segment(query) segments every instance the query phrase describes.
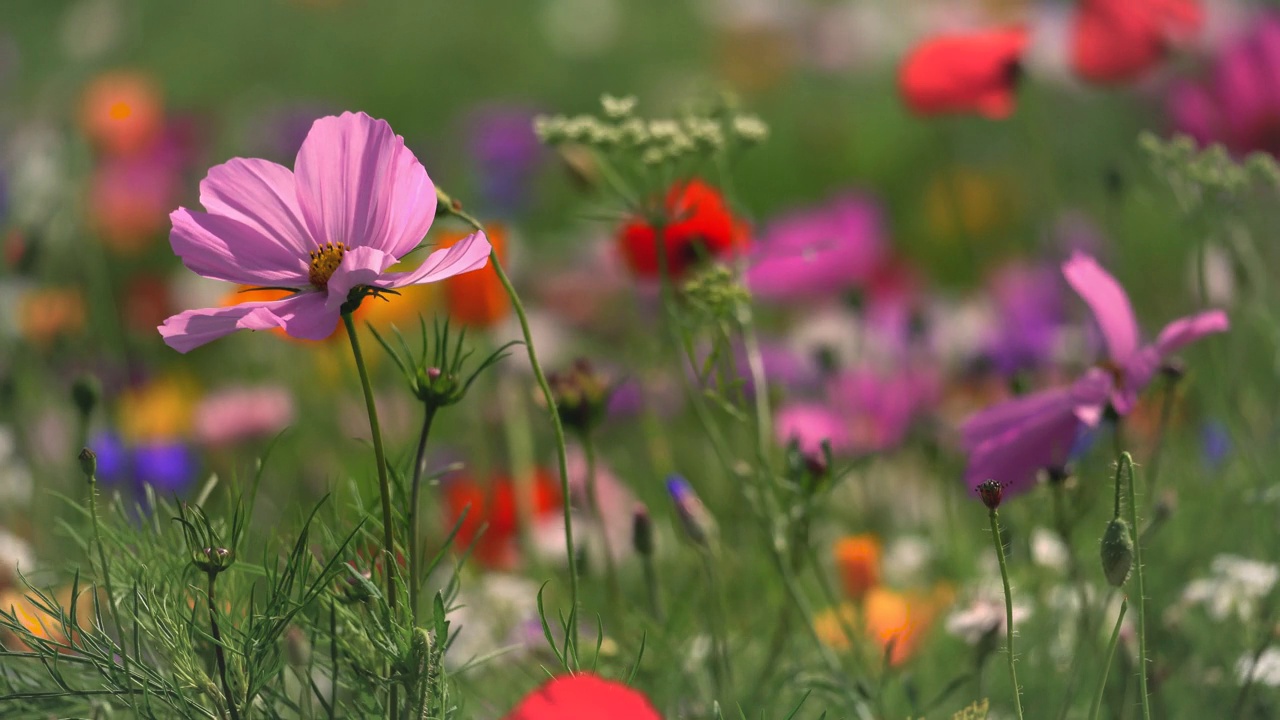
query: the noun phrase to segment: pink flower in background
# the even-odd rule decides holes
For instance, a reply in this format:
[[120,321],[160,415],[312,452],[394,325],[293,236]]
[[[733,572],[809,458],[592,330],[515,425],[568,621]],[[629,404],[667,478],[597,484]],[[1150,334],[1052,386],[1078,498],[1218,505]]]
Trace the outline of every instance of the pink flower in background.
[[286,389],[279,387],[264,386],[234,388],[207,395],[194,410],[193,426],[195,437],[202,443],[208,445],[224,445],[243,440],[274,435],[285,428],[293,421],[295,414],[293,399]]
[[1056,348],[1065,314],[1062,282],[1053,268],[1015,263],[1003,267],[991,278],[990,289],[998,321],[987,330],[986,353],[1001,374],[1010,375],[1026,369],[1039,367],[1050,361]]
[[783,444],[796,440],[801,451],[808,454],[820,454],[823,441],[829,441],[833,454],[844,454],[852,448],[852,438],[845,418],[836,410],[820,402],[795,402],[779,408],[774,420],[776,438]]
[[1173,87],[1167,100],[1175,129],[1190,135],[1202,144],[1221,142],[1234,153],[1243,154],[1253,151],[1264,151],[1280,158],[1280,16],[1261,17],[1254,23],[1250,33],[1223,47],[1213,62],[1207,78],[1200,82],[1183,81]]
[[1007,495],[1023,492],[1034,486],[1039,470],[1064,468],[1081,430],[1096,426],[1101,419],[1112,385],[1111,377],[1103,370],[1095,368],[1071,385],[1037,392],[999,403],[968,418],[961,427],[961,443],[970,456],[964,479],[972,492],[986,480],[995,480],[1003,486]]
[[1101,331],[1108,353],[1107,365],[1114,377],[1115,386],[1111,394],[1111,404],[1117,413],[1124,416],[1132,410],[1138,394],[1152,379],[1165,358],[1187,345],[1207,335],[1225,331],[1229,328],[1229,320],[1223,311],[1215,310],[1181,318],[1168,324],[1151,344],[1141,346],[1139,328],[1127,295],[1118,282],[1091,257],[1082,253],[1075,253],[1063,266],[1063,273],[1068,282],[1089,306]]
[[491,246],[481,232],[430,254],[415,271],[388,272],[390,268],[418,247],[433,222],[436,206],[435,188],[422,166],[386,122],[361,113],[317,119],[297,155],[294,171],[266,160],[237,158],[212,168],[200,186],[203,213],[181,208],[172,213],[171,247],[189,269],[205,277],[241,285],[291,288],[295,293],[281,300],[249,302],[227,307],[189,310],[167,319],[158,329],[168,345],[183,353],[240,329],[258,330],[280,328],[294,338],[321,340],[334,332],[351,291],[363,286],[387,289],[432,282],[485,266]]
[[850,193],[819,207],[802,210],[778,219],[769,225],[752,254],[751,265],[745,276],[746,284],[757,297],[786,301],[803,301],[837,294],[870,281],[888,255],[884,224],[879,206],[867,196]]

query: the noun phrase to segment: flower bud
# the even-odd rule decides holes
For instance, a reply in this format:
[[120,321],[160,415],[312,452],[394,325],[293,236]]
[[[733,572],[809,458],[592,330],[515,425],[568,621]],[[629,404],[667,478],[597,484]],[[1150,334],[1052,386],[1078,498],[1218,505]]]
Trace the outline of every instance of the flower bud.
[[564,425],[579,432],[588,432],[595,427],[604,416],[612,389],[607,377],[595,371],[588,360],[580,358],[566,371],[554,373],[548,378],[556,402],[557,410]]
[[74,381],[71,388],[71,398],[82,417],[88,418],[96,407],[101,395],[101,385],[95,377],[85,374]]
[[1003,496],[1003,485],[995,480],[987,480],[979,485],[976,489],[982,501],[989,509],[993,511],[997,509],[1001,503]]
[[78,456],[78,458],[82,472],[91,482],[95,482],[97,467],[97,455],[88,447],[82,449]]
[[691,541],[700,546],[707,547],[713,528],[713,522],[707,510],[689,484],[683,477],[673,474],[667,480],[668,491],[675,505],[682,527]]
[[641,556],[647,558],[652,556],[654,549],[653,527],[651,518],[644,505],[637,505],[633,513],[633,549]]
[[229,568],[234,562],[234,554],[230,549],[219,547],[207,547],[193,553],[192,563],[202,571],[208,574],[217,574]]
[[1131,571],[1134,547],[1129,525],[1123,518],[1117,517],[1109,522],[1101,542],[1101,562],[1105,577],[1112,586],[1118,588],[1124,585]]

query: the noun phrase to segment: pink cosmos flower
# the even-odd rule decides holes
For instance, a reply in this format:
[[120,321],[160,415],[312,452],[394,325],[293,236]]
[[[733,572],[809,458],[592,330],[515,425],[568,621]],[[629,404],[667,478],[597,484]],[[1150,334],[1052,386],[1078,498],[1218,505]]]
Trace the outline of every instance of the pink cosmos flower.
[[295,293],[281,300],[249,302],[229,307],[189,310],[169,318],[158,328],[167,345],[183,353],[237,330],[282,329],[293,338],[326,339],[337,327],[344,304],[363,288],[385,290],[432,282],[485,266],[491,247],[482,232],[474,234],[448,248],[431,253],[415,271],[389,272],[390,268],[418,247],[433,222],[437,203],[434,185],[417,159],[386,122],[361,113],[317,119],[300,148],[293,171],[266,160],[237,158],[212,168],[200,185],[200,200],[207,213],[180,208],[172,213],[171,247],[189,269],[205,277],[241,285],[290,288]]
[[1025,491],[1034,485],[1039,470],[1064,468],[1082,430],[1098,425],[1108,404],[1121,416],[1132,410],[1139,392],[1152,378],[1167,355],[1208,334],[1225,331],[1229,326],[1225,312],[1214,310],[1179,319],[1166,326],[1153,344],[1139,346],[1139,331],[1127,296],[1117,281],[1086,254],[1078,252],[1062,265],[1065,278],[1091,309],[1099,325],[1110,356],[1103,366],[1092,368],[1071,385],[1037,392],[997,404],[968,418],[961,428],[961,443],[970,456],[964,479],[972,490],[988,479],[1001,483],[1009,494]]
[[211,394],[203,399],[195,409],[193,421],[194,434],[199,441],[208,445],[224,445],[251,438],[270,436],[282,430],[292,422],[295,413],[293,399],[284,387],[263,386],[232,388]]
[[1133,409],[1138,394],[1152,379],[1165,358],[1186,345],[1210,334],[1226,331],[1230,325],[1226,314],[1220,310],[1213,310],[1178,319],[1168,324],[1151,344],[1140,346],[1140,332],[1127,295],[1117,281],[1090,256],[1077,252],[1063,264],[1063,272],[1068,282],[1089,306],[1100,328],[1109,356],[1105,365],[1113,373],[1114,385],[1110,402],[1117,414],[1126,415]]
[[752,265],[744,280],[755,296],[783,301],[800,301],[833,295],[868,283],[887,258],[884,223],[879,206],[869,197],[857,194],[846,194],[818,208],[802,210],[778,219],[769,225],[752,255]]

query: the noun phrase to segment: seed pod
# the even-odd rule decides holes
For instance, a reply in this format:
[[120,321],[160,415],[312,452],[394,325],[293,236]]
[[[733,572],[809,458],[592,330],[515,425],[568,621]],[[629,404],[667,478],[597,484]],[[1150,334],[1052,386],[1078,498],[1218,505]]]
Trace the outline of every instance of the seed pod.
[[1128,579],[1132,566],[1134,547],[1129,525],[1124,519],[1117,517],[1109,522],[1101,542],[1101,564],[1107,581],[1114,587],[1122,587]]

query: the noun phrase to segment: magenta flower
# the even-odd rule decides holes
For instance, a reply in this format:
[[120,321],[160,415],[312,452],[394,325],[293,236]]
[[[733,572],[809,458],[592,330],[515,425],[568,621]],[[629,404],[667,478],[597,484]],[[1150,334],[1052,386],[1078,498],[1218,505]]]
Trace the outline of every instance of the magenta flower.
[[884,224],[879,206],[867,196],[848,193],[818,208],[799,211],[781,218],[770,224],[753,253],[751,267],[745,275],[746,284],[757,297],[784,301],[801,301],[834,295],[869,282],[887,258]]
[[1280,158],[1280,97],[1276,84],[1280,71],[1280,16],[1261,17],[1251,25],[1251,32],[1232,43],[1225,45],[1214,60],[1208,77],[1202,82],[1185,81],[1173,87],[1169,96],[1168,105],[1175,129],[1190,135],[1202,144],[1221,142],[1234,153],[1243,154],[1253,151],[1265,151]]
[[189,310],[167,319],[158,329],[167,344],[182,353],[237,330],[281,329],[294,338],[320,340],[334,332],[345,305],[369,292],[432,282],[485,266],[491,247],[482,232],[474,234],[448,248],[431,253],[415,271],[389,272],[390,268],[418,247],[435,219],[436,191],[424,168],[387,123],[360,113],[317,119],[299,150],[293,171],[265,160],[236,158],[210,169],[200,186],[200,200],[207,213],[180,208],[172,213],[171,247],[189,269],[205,277],[243,285],[293,289],[294,294],[280,300],[249,302],[229,307]]
[[1113,385],[1111,377],[1106,371],[1094,367],[1072,385],[1037,392],[999,403],[968,418],[961,427],[961,443],[970,456],[964,481],[975,494],[979,485],[988,480],[995,480],[1004,488],[1006,496],[1021,493],[1033,487],[1041,469],[1064,469],[1081,431],[1096,426],[1101,419]]
[[1114,376],[1114,387],[1111,393],[1111,405],[1118,414],[1125,415],[1131,411],[1141,390],[1150,382],[1166,357],[1188,344],[1210,334],[1228,330],[1229,322],[1225,312],[1214,310],[1178,319],[1168,324],[1151,344],[1140,346],[1140,332],[1127,295],[1117,281],[1090,256],[1077,252],[1063,264],[1063,272],[1068,282],[1089,306],[1098,324],[1109,356],[1105,364]]

